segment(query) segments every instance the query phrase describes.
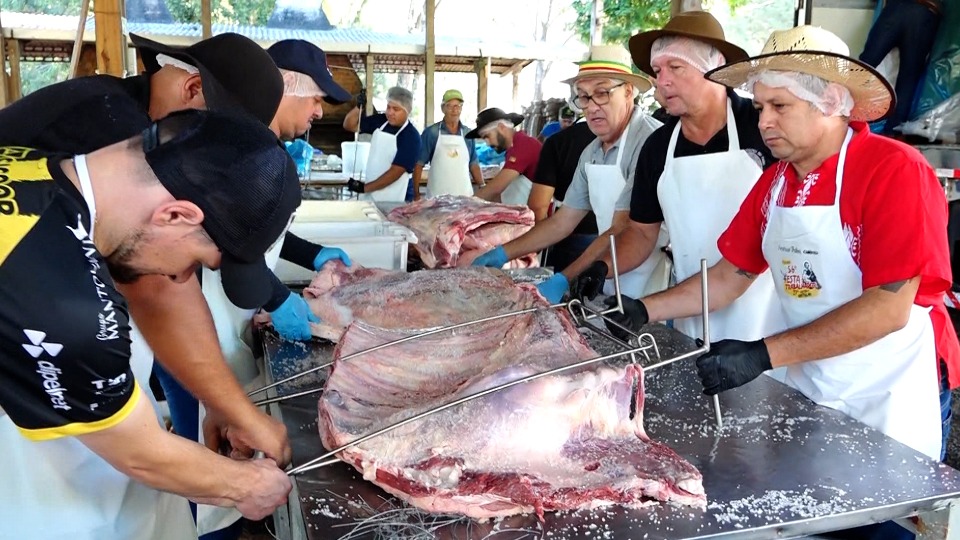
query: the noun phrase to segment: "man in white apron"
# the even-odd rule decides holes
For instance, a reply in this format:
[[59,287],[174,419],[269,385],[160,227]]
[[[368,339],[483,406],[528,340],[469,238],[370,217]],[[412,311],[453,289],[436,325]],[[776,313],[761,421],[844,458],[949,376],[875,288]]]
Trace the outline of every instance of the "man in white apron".
[[[743,50],[724,40],[723,30],[710,13],[695,11],[682,13],[672,18],[663,29],[638,34],[630,39],[630,50],[637,67],[656,78],[660,101],[670,115],[666,125],[653,134],[640,152],[630,209],[630,223],[617,238],[618,265],[621,272],[644,262],[648,256],[661,255],[657,239],[663,225],[669,232],[674,274],[678,282],[698,273],[702,257],[714,265],[721,257],[715,243],[772,157],[757,130],[757,114],[750,101],[703,77],[703,73],[724,63],[724,59],[737,60],[747,56]],[[711,340],[730,338],[756,339],[785,328],[775,296],[771,274],[767,272],[745,295],[728,308],[711,316]],[[612,271],[609,253],[579,276],[571,292],[589,298],[598,292],[598,283]],[[703,338],[700,316],[674,320],[675,329],[695,338]],[[632,311],[636,295],[629,293],[624,310]],[[622,318],[629,328],[630,318]]]
[[[710,80],[751,91],[760,113],[759,127],[778,162],[763,174],[718,243],[724,258],[709,270],[711,309],[719,309],[746,290],[760,272],[771,267],[789,330],[755,341],[721,340],[696,362],[708,395],[745,384],[769,368],[786,366],[785,382],[819,404],[837,409],[936,460],[941,454],[941,429],[936,360],[943,359],[953,380],[959,347],[941,299],[951,280],[946,233],[947,212],[942,189],[922,155],[904,144],[871,134],[866,122],[885,116],[895,100],[887,82],[870,67],[849,57],[846,45],[832,33],[814,26],[774,32],[760,56],[707,73]],[[693,278],[666,292],[643,300],[650,320],[688,315],[700,308],[699,279]]]
[[[473,264],[498,266],[510,258],[549,247],[566,237],[590,211],[594,211],[599,236],[580,257],[563,270],[537,286],[541,293],[551,302],[559,302],[568,288],[568,279],[577,275],[605,252],[609,245],[608,235],[618,232],[626,223],[637,157],[645,141],[661,124],[648,116],[634,104],[634,96],[651,88],[651,84],[645,77],[631,73],[627,51],[619,46],[593,46],[589,60],[581,63],[577,76],[567,80],[575,94],[574,105],[582,109],[588,126],[597,138],[588,145],[581,154],[576,173],[560,207],[551,217],[539,223],[524,235],[479,257]],[[660,251],[643,265],[621,277],[621,286],[626,294],[641,296],[649,285],[654,293],[666,287],[669,275],[664,254]],[[611,282],[606,292],[613,292]],[[661,245],[667,244],[664,236]]]
[[158,121],[139,136],[75,158],[12,146],[0,150],[6,168],[20,181],[12,182],[15,213],[0,217],[5,249],[0,252],[0,294],[4,299],[0,343],[0,376],[6,383],[0,391],[0,431],[5,451],[0,468],[0,517],[9,538],[132,539],[197,538],[185,498],[235,507],[251,519],[260,519],[285,502],[291,483],[273,459],[235,461],[164,431],[132,370],[129,313],[115,283],[132,281],[143,275],[160,275],[180,283],[192,276],[197,265],[215,266],[249,277],[266,271],[262,255],[299,203],[299,183],[292,163],[269,130],[252,118],[185,110]]
[[489,201],[517,205],[527,205],[532,186],[531,178],[534,178],[542,145],[538,140],[515,128],[523,122],[523,116],[515,113],[507,113],[498,108],[488,108],[477,114],[477,127],[464,135],[468,139],[482,139],[497,152],[505,152],[505,159],[503,167],[486,185],[475,193],[477,197]]
[[427,196],[449,195],[470,196],[474,193],[474,185],[483,185],[482,175],[473,140],[465,140],[464,135],[471,130],[461,122],[460,118],[464,101],[462,93],[454,88],[443,93],[441,107],[444,119],[425,129],[421,137],[420,155],[413,172],[414,200],[418,199],[424,165],[431,164],[427,182]]
[[413,188],[411,175],[420,153],[421,138],[418,131],[409,121],[409,115],[413,105],[413,96],[409,90],[399,87],[391,87],[387,93],[387,112],[361,118],[360,105],[345,116],[343,128],[354,133],[358,128],[361,133],[372,134],[371,143],[363,178],[348,181],[348,190],[358,194],[360,199],[382,202],[401,202],[413,200]]

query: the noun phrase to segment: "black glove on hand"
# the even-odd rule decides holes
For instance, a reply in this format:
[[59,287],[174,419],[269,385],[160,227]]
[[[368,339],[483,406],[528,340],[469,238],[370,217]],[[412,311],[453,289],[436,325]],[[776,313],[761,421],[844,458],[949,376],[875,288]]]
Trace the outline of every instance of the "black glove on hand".
[[347,187],[349,191],[356,193],[365,193],[365,185],[362,181],[353,179],[349,179],[347,183]]
[[723,340],[711,345],[711,350],[697,359],[698,374],[704,387],[704,393],[708,395],[714,395],[727,390],[741,386],[760,376],[763,372],[772,369],[770,357],[764,341],[760,340],[748,342],[733,340]]
[[[640,328],[650,320],[645,305],[640,301],[626,296],[622,296],[623,306],[624,313],[614,312],[606,315],[606,317],[635,333],[639,333]],[[604,321],[608,329],[617,338],[628,342],[632,336],[619,327],[613,324],[609,321]],[[609,297],[604,302],[607,308],[612,308],[616,306],[616,297]]]
[[364,89],[361,89],[361,92],[358,94],[356,99],[357,107],[362,110],[365,108],[366,102],[366,94]]
[[574,279],[570,287],[570,293],[571,297],[583,300],[592,300],[600,293],[605,282],[608,269],[608,265],[602,261],[595,261],[590,267]]

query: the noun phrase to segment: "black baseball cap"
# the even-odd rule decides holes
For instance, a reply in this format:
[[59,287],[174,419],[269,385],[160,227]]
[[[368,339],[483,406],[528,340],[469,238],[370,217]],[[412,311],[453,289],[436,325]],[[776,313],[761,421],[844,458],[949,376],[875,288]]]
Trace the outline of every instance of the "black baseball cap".
[[193,66],[199,70],[207,107],[212,110],[241,109],[253,115],[265,125],[269,125],[273,119],[283,94],[283,82],[275,63],[261,46],[244,36],[234,33],[223,33],[198,42],[187,47],[176,47],[163,44],[135,34],[130,34],[131,41],[140,52],[147,74],[154,74],[162,68],[156,58],[158,54],[164,54]]
[[489,124],[499,120],[506,120],[510,122],[515,126],[520,125],[524,119],[523,115],[516,113],[507,113],[498,108],[488,108],[479,112],[476,118],[477,127],[463,136],[468,139],[481,138],[479,131]]
[[278,68],[305,74],[311,77],[325,94],[324,100],[332,104],[338,105],[351,100],[353,96],[346,90],[336,83],[329,68],[324,51],[312,43],[298,39],[290,39],[277,42],[266,50]]
[[295,165],[282,144],[270,130],[245,113],[186,110],[174,113],[154,123],[143,132],[143,148],[147,162],[161,183],[176,199],[190,201],[204,212],[203,227],[221,251],[222,256],[220,269],[223,288],[230,301],[240,308],[251,309],[262,307],[271,297],[274,279],[264,260],[264,254],[285,230],[301,200],[300,184]]
[[576,117],[576,113],[573,109],[568,106],[563,106],[559,111],[559,118],[567,118],[571,119]]

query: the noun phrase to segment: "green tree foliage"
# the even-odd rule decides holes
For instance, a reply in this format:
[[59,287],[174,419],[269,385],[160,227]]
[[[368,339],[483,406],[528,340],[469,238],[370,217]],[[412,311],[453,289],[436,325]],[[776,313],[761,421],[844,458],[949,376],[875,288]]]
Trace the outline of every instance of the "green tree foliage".
[[[211,18],[213,23],[264,26],[272,13],[275,5],[275,0],[212,0],[211,5]],[[201,23],[201,3],[197,0],[166,0],[167,7],[174,19],[179,22],[194,23]]]
[[54,15],[71,15],[78,16],[80,13],[81,0],[1,0],[0,7],[3,11],[26,13],[34,13]]
[[[621,44],[626,43],[633,34],[643,31],[662,27],[670,19],[671,0],[604,0],[603,8],[604,12],[603,42],[610,44],[617,43]],[[577,15],[573,29],[583,42],[590,43],[591,13],[593,9],[594,0],[573,0],[572,6]]]

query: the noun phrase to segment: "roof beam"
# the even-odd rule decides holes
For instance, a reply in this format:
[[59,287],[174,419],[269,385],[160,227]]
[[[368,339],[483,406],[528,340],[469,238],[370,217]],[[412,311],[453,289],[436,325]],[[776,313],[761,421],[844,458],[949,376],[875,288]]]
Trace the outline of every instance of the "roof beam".
[[508,68],[508,69],[499,74],[503,77],[514,74],[518,74],[529,62],[528,60],[519,60]]

